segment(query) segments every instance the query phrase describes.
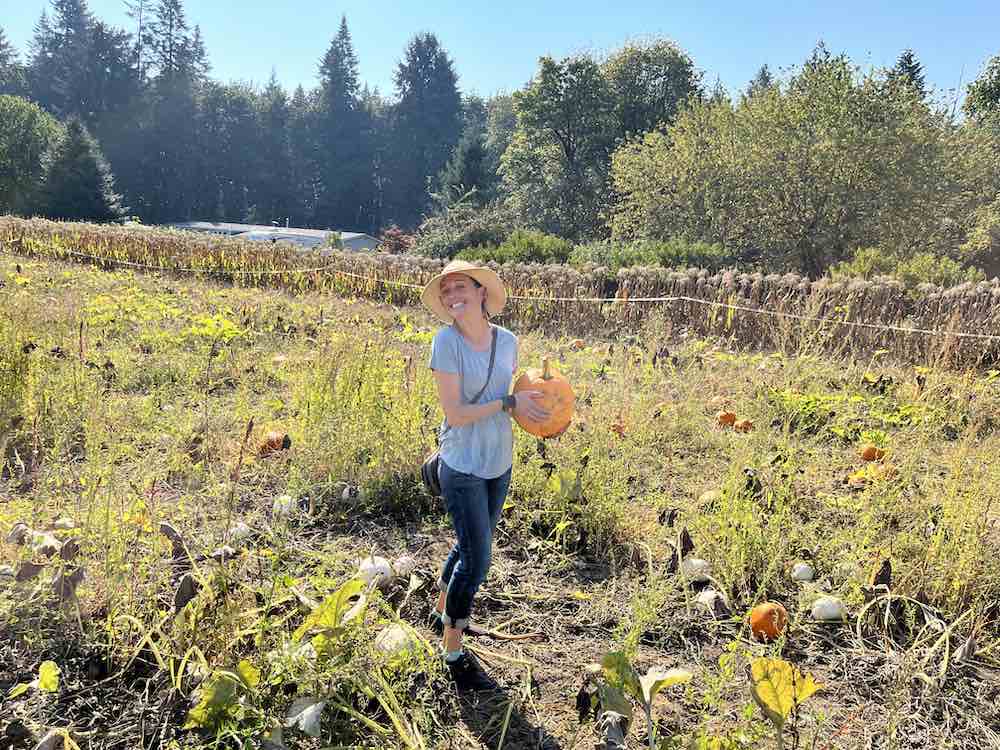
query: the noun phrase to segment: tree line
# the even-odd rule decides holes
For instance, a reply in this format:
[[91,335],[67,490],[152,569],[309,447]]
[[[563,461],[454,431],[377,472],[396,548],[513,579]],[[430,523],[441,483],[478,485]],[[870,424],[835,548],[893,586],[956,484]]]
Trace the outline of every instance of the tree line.
[[[39,21],[24,61],[0,35],[0,100],[0,209],[68,218],[100,208],[57,198],[73,186],[101,191],[104,216],[127,212],[151,223],[193,219],[243,221],[377,232],[391,226],[396,247],[417,245],[419,252],[449,256],[478,247],[491,258],[516,229],[557,236],[583,249],[573,255],[606,261],[601,243],[648,243],[631,255],[642,258],[714,253],[719,245],[735,260],[765,257],[815,274],[866,249],[868,258],[926,253],[980,259],[1000,251],[1000,54],[966,90],[963,117],[934,101],[915,53],[906,49],[891,69],[862,71],[820,44],[803,64],[775,75],[765,64],[741,92],[706,86],[703,74],[684,50],[666,39],[629,43],[604,56],[541,57],[533,78],[519,90],[486,98],[461,93],[453,61],[433,33],[418,34],[409,41],[395,70],[391,97],[363,84],[346,18],[319,60],[319,85],[287,92],[273,76],[265,86],[213,81],[200,30],[187,19],[181,0],[131,0],[134,33],[112,28],[90,14],[85,0],[54,0]],[[512,253],[543,257],[555,245],[522,232]]]
[[[59,122],[76,122],[100,146],[128,212],[150,223],[195,219],[261,222],[289,220],[292,225],[371,231],[390,223],[413,227],[428,208],[429,193],[465,132],[485,127],[491,103],[460,93],[452,60],[433,34],[418,34],[410,40],[394,73],[395,96],[390,99],[360,82],[357,57],[345,18],[319,62],[319,86],[287,92],[273,76],[264,87],[211,80],[207,52],[198,26],[190,23],[181,0],[135,0],[129,5],[135,33],[113,28],[92,15],[85,0],[53,0],[36,25],[23,63],[0,29],[0,93],[25,99]],[[53,122],[21,104],[20,120],[39,121],[36,134],[43,147]],[[6,133],[0,147],[9,152],[17,135]],[[27,210],[9,200],[0,210]]]

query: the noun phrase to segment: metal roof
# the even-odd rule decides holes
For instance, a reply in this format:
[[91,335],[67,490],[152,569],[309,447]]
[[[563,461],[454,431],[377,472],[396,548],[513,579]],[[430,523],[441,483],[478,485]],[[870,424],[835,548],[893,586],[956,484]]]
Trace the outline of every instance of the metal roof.
[[[257,225],[223,222],[207,222],[196,221],[169,223],[165,225],[173,228],[197,231],[224,233],[234,235],[249,232],[253,232],[271,235],[291,235],[316,238],[322,240],[335,230],[324,230],[266,225]],[[337,232],[342,240],[368,237],[374,240],[375,238],[365,233],[341,231]]]

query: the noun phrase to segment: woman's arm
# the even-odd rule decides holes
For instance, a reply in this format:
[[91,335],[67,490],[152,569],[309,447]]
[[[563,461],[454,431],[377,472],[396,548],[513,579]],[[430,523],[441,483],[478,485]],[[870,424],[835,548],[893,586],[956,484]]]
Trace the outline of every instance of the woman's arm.
[[497,400],[474,404],[466,404],[462,403],[460,391],[460,376],[456,373],[450,373],[433,370],[437,384],[440,401],[449,425],[456,427],[467,425],[496,414],[502,410],[502,400]]

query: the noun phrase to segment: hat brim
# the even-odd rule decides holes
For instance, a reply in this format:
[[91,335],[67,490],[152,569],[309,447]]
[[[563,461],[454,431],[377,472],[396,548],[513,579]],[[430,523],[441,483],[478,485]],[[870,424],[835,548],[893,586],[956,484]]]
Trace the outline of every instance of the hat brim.
[[448,324],[453,323],[454,319],[440,299],[440,289],[441,283],[445,277],[457,274],[465,275],[474,279],[487,290],[486,301],[486,310],[490,317],[494,317],[500,314],[505,306],[507,299],[507,290],[496,272],[486,267],[455,268],[449,270],[447,266],[444,271],[431,279],[425,286],[421,295],[422,303],[437,317]]

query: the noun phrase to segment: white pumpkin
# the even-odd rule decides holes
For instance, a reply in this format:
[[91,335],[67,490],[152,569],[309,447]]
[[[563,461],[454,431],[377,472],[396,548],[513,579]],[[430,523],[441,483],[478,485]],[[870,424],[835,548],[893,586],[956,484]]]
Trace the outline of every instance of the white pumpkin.
[[793,581],[800,582],[812,582],[815,578],[815,569],[809,563],[800,561],[794,564],[791,571],[791,577]]
[[393,623],[379,632],[374,641],[375,647],[384,653],[391,655],[397,655],[406,652],[416,652],[420,647],[420,639],[413,629],[398,623]]
[[358,577],[367,585],[375,585],[381,587],[386,585],[393,579],[394,575],[392,566],[386,558],[379,556],[370,556],[359,561]]
[[831,596],[825,596],[817,599],[812,605],[811,614],[814,619],[823,622],[842,622],[846,620],[847,616],[846,608],[843,602],[838,598]]
[[704,559],[692,557],[688,557],[681,561],[680,568],[681,572],[684,577],[696,583],[707,582],[710,577],[710,564]]
[[698,593],[695,598],[695,602],[697,606],[714,615],[721,611],[730,611],[728,599],[724,593],[711,588],[707,588]]

